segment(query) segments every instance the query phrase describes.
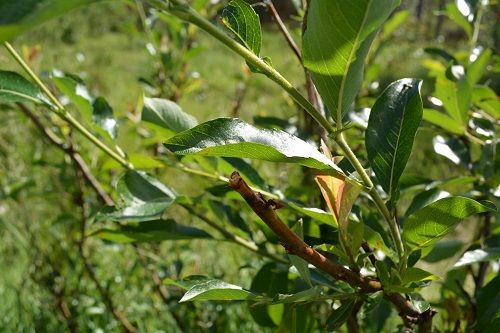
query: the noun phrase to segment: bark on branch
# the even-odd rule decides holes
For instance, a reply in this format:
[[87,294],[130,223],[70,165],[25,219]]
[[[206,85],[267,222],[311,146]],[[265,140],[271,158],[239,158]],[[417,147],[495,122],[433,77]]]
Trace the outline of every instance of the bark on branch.
[[[280,203],[274,200],[265,200],[261,194],[253,191],[243,179],[237,171],[234,171],[229,178],[230,187],[239,193],[253,210],[279,238],[286,251],[290,254],[296,255],[332,276],[334,279],[344,281],[351,285],[359,288],[362,292],[367,293],[383,290],[383,286],[380,282],[353,271],[331,261],[308,245],[293,232],[281,219],[274,211],[282,207]],[[428,324],[435,312],[420,314],[403,295],[395,293],[385,293],[386,298],[391,302],[399,309],[401,316],[412,318],[414,323],[419,324],[420,328],[424,327],[423,322]]]

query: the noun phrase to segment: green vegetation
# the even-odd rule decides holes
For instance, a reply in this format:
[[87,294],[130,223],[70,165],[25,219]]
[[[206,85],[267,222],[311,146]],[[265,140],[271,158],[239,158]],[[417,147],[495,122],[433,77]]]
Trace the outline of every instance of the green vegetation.
[[[498,81],[499,57],[494,52],[498,5],[464,1],[474,16],[468,20],[450,0],[440,9],[427,4],[421,17],[408,2],[388,1],[381,7],[376,0],[345,2],[310,1],[306,34],[301,35],[305,1],[292,1],[296,15],[285,23],[303,58],[304,67],[273,20],[263,25],[261,46],[259,17],[242,0],[220,3],[198,0],[185,7],[182,0],[105,2],[86,0],[62,6],[63,0],[22,0],[16,6],[0,1],[0,11],[11,14],[0,20],[0,41],[12,40],[0,52],[0,298],[0,331],[13,332],[241,332],[400,331],[417,328],[419,332],[488,331],[497,325],[500,281],[498,277],[499,243],[500,165]],[[328,19],[334,13],[341,14],[345,21]],[[22,70],[23,63],[35,70],[33,75]],[[442,21],[431,12],[442,9]],[[313,81],[306,80],[305,66]]]

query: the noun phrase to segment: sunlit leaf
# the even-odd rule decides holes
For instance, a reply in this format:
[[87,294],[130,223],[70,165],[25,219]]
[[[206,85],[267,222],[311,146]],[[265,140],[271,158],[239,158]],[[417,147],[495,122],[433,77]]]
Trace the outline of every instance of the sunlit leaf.
[[287,133],[277,130],[258,129],[239,119],[233,118],[219,118],[199,125],[187,131],[182,132],[164,142],[165,147],[174,153],[182,155],[195,154],[205,156],[214,156],[248,158],[275,162],[296,163],[316,169],[337,173],[341,172],[339,168],[329,160],[314,147],[302,140]]
[[414,308],[420,313],[422,313],[426,311],[430,308],[430,304],[418,293],[409,293],[408,295],[410,299],[410,301]]
[[496,119],[500,119],[500,100],[494,90],[487,86],[478,85],[473,88],[473,103],[477,106],[483,110],[488,114]]
[[455,267],[459,267],[469,265],[475,263],[482,262],[486,262],[500,259],[500,248],[496,247],[498,248],[493,248],[479,249],[465,252],[464,254],[460,259],[455,265]]
[[391,84],[376,101],[372,109],[367,130],[365,136],[366,147],[370,163],[383,189],[388,193],[390,198],[394,198],[399,186],[399,180],[405,168],[411,152],[415,135],[422,118],[422,101],[420,95],[421,80],[407,79],[401,79]]
[[210,280],[195,285],[186,292],[179,302],[193,301],[198,300],[232,301],[241,300],[246,300],[264,298],[260,295],[246,290],[241,287],[218,280]]
[[303,38],[302,53],[305,65],[310,71],[313,81],[327,106],[335,121],[339,121],[352,105],[362,85],[364,63],[372,43],[382,24],[398,4],[398,0],[337,1],[326,1],[312,0],[310,4],[307,20],[307,28]]
[[405,285],[411,282],[416,282],[424,280],[439,280],[440,278],[431,273],[419,268],[415,267],[409,267],[405,269],[404,274],[402,278],[402,285]]
[[89,124],[92,123],[93,106],[92,108],[93,99],[87,89],[82,80],[75,76],[70,74],[64,73],[58,70],[53,70],[51,74],[51,79],[61,91],[62,93],[66,95],[69,99],[76,107],[82,114]]
[[297,211],[307,216],[320,223],[322,223],[338,228],[338,225],[335,219],[332,215],[332,214],[322,210],[318,208],[307,208],[301,207],[297,205],[292,202],[290,202],[286,205]]
[[423,116],[423,120],[424,120],[432,124],[440,127],[453,134],[462,135],[465,129],[460,125],[460,123],[456,121],[446,114],[433,109],[424,108]]
[[128,170],[118,182],[116,188],[118,198],[117,201],[117,207],[104,207],[98,214],[96,220],[110,220],[126,222],[143,222],[161,218],[165,210],[173,204],[179,195],[171,188],[163,184],[159,180],[152,176],[140,171]]
[[477,57],[467,68],[466,72],[470,85],[473,86],[479,81],[485,72],[488,64],[491,57],[492,53],[491,49],[485,49],[477,55]]
[[423,258],[427,255],[435,244],[454,229],[463,220],[473,215],[484,212],[496,210],[494,208],[468,198],[455,196],[441,199],[431,204],[420,209],[409,216],[405,223],[403,231],[403,240],[408,253],[421,249]]
[[184,278],[180,280],[175,281],[169,278],[163,280],[162,283],[166,285],[170,285],[178,287],[187,290],[198,284],[212,280],[212,279],[206,276],[198,275],[192,275]]
[[92,122],[97,125],[105,131],[114,141],[117,137],[118,131],[118,121],[114,118],[112,109],[104,98],[98,97],[93,104]]
[[443,14],[447,16],[460,26],[466,32],[469,39],[473,38],[472,37],[472,27],[470,23],[468,21],[466,17],[464,17],[460,11],[455,3],[448,3],[445,10]]
[[468,113],[472,99],[472,89],[465,75],[459,76],[461,78],[452,80],[443,72],[437,76],[435,86],[435,97],[439,99],[443,103],[443,107],[451,118],[463,128],[467,125]]

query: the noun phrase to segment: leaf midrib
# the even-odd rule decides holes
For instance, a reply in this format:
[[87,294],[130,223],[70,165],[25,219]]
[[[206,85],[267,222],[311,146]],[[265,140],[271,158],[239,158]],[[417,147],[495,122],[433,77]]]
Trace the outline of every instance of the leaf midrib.
[[337,105],[338,109],[337,110],[337,128],[341,130],[342,124],[342,109],[343,93],[348,72],[352,62],[351,61],[355,52],[358,48],[359,38],[364,27],[368,16],[369,10],[373,1],[370,1],[365,11],[361,26],[358,30],[355,41],[353,42],[353,46],[351,49],[342,78],[339,93]]

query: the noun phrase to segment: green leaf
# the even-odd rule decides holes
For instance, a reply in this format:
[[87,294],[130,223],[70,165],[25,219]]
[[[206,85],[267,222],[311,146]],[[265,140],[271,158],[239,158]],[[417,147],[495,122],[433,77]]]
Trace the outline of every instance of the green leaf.
[[463,128],[467,125],[468,113],[472,99],[472,89],[465,75],[461,75],[458,80],[456,79],[451,80],[447,76],[446,72],[442,72],[436,77],[435,90],[435,97],[439,99],[443,103],[443,107],[451,118]]
[[448,3],[445,10],[443,14],[447,16],[460,26],[466,33],[469,39],[469,41],[472,37],[472,26],[462,14],[455,3]]
[[486,70],[488,64],[491,57],[492,53],[491,49],[485,49],[480,53],[474,61],[468,67],[466,72],[470,85],[473,86],[480,80]]
[[339,121],[352,105],[362,85],[364,63],[372,43],[382,24],[398,4],[399,0],[333,1],[326,1],[312,0],[310,4],[307,20],[307,28],[303,38],[302,53],[305,65],[311,73],[312,78],[323,100],[332,114],[336,115],[335,121]]
[[378,260],[375,264],[377,272],[377,275],[380,281],[384,287],[386,287],[390,285],[389,277],[389,273],[386,264],[382,261]]
[[433,109],[424,108],[423,115],[423,120],[424,120],[436,126],[440,127],[453,134],[460,135],[464,134],[464,128],[456,121],[446,114]]
[[326,329],[331,332],[334,331],[344,325],[344,324],[350,316],[355,304],[355,299],[350,299],[342,303],[340,307],[333,311],[327,320],[326,325]]
[[408,18],[410,14],[409,10],[401,10],[392,15],[387,21],[384,25],[383,30],[384,39],[388,38],[389,35],[400,26],[404,23],[407,22],[407,18]]
[[449,192],[443,191],[436,187],[430,189],[422,192],[416,195],[413,199],[404,216],[400,221],[404,223],[408,216],[425,206],[426,206],[436,201],[445,197],[450,196]]
[[259,17],[248,3],[241,0],[232,0],[224,9],[221,16],[221,20],[228,29],[232,31],[237,41],[246,48],[258,56],[260,55],[261,43],[261,30]]
[[198,284],[212,280],[212,279],[206,276],[196,275],[192,275],[184,278],[180,280],[175,281],[169,278],[163,279],[162,283],[166,285],[171,285],[187,290]]
[[473,103],[477,106],[496,119],[500,119],[500,101],[497,95],[494,90],[486,86],[478,85],[473,88],[472,99],[473,97]]
[[288,202],[287,205],[291,208],[311,218],[320,223],[329,225],[333,227],[338,228],[338,226],[332,214],[318,208],[311,208],[301,207],[297,205],[292,202]]
[[93,3],[102,1],[104,0],[74,0],[70,1],[66,0],[33,0],[11,1],[0,1],[0,13],[3,13],[0,17],[0,43],[11,39],[16,36],[53,18],[69,12],[74,9]]
[[51,74],[51,79],[61,91],[62,93],[66,95],[69,99],[76,107],[82,114],[89,124],[93,123],[92,122],[93,108],[92,106],[93,100],[88,91],[82,80],[75,76],[70,74],[64,73],[58,70],[53,70]]
[[422,101],[420,95],[421,80],[409,79],[401,79],[391,84],[376,101],[372,109],[365,137],[366,147],[370,163],[382,187],[391,199],[394,198],[399,186],[399,180],[405,168],[411,152],[415,135],[422,118]]
[[465,169],[469,171],[471,164],[471,158],[468,150],[461,141],[454,137],[450,137],[446,138],[442,136],[436,136],[432,141],[433,147],[436,153],[448,159],[457,165],[459,165]]
[[186,292],[179,302],[193,301],[198,300],[232,301],[241,300],[245,300],[263,298],[263,297],[250,291],[245,290],[241,287],[218,280],[211,280],[194,285]]
[[496,209],[468,198],[455,196],[444,198],[418,210],[409,216],[405,223],[403,231],[403,240],[408,253],[421,249],[422,251],[422,258],[426,256],[435,244],[454,229],[461,221],[473,215],[484,212],[493,211]]
[[182,225],[177,223],[173,220],[157,220],[153,221],[143,222],[135,226],[130,225],[122,226],[117,230],[101,229],[91,234],[92,236],[96,236],[102,239],[114,242],[126,243],[135,242],[158,242],[168,240],[199,239],[200,238],[212,238],[209,234],[202,230]]
[[471,251],[467,251],[453,267],[459,267],[469,265],[475,263],[482,262],[486,262],[500,259],[500,248],[491,248],[479,249]]
[[415,267],[409,267],[405,269],[404,274],[402,278],[402,284],[403,286],[411,282],[416,282],[424,280],[439,280],[440,278],[431,273],[419,268]]
[[[161,168],[165,167],[165,163],[163,163],[160,159],[145,155],[141,154],[133,153],[129,153],[131,154],[127,154],[127,160],[132,164],[133,164],[136,169],[146,169]],[[112,158],[107,158],[101,167],[100,170],[120,169],[124,166]]]
[[430,304],[418,293],[409,293],[408,295],[410,299],[410,301],[414,308],[420,313],[422,313],[426,311],[430,308]]
[[[312,284],[309,271],[308,262],[301,258],[295,255],[288,255],[291,262],[295,267],[299,273],[301,277],[305,282],[308,286],[312,287]],[[299,220],[295,225],[293,229],[294,233],[301,239],[305,238],[304,237],[303,230],[303,221]]]
[[[222,22],[234,35],[235,40],[257,56],[260,56],[262,39],[261,28],[259,17],[251,6],[243,0],[231,0],[222,12],[221,18]],[[272,63],[269,57],[266,56],[261,58],[266,64],[272,67]],[[247,60],[247,64],[253,72],[261,72]]]
[[153,123],[157,125],[170,130],[176,133],[191,129],[198,124],[196,118],[184,112],[178,104],[168,100],[157,98],[150,98],[144,97],[143,99],[142,120]]
[[235,118],[219,118],[199,125],[187,131],[182,132],[164,142],[165,147],[174,153],[182,155],[195,154],[197,155],[248,158],[275,162],[296,163],[312,168],[341,174],[341,170],[314,147],[302,140],[285,132],[274,130],[258,129],[243,121]]
[[450,258],[454,256],[458,253],[461,253],[463,248],[465,244],[463,242],[455,241],[442,241],[437,243],[429,253],[423,260],[430,263],[434,263]]
[[291,295],[283,294],[279,294],[274,297],[271,304],[277,304],[294,303],[308,301],[313,300],[318,297],[322,295],[323,288],[319,286],[316,286]]
[[45,104],[51,106],[47,101],[47,99],[39,89],[39,88],[27,80],[18,73],[9,71],[0,71],[0,101],[15,102],[32,102],[38,104]]
[[161,183],[158,179],[141,171],[128,170],[118,182],[116,188],[118,198],[117,203],[118,207],[105,207],[97,214],[96,219],[101,220],[111,219],[116,221],[129,222],[143,222],[155,219],[160,219],[166,209],[172,205],[178,197],[177,193],[171,188]]
[[[254,277],[250,289],[256,292],[264,294],[268,296],[273,297],[278,294],[288,294],[288,267],[286,266],[275,263],[269,263],[264,265]],[[254,306],[249,308],[249,311],[256,323],[257,323],[261,326],[270,326],[272,327],[278,325],[281,320],[280,312],[282,314],[284,310],[284,304],[278,304],[276,305]]]
[[473,328],[476,332],[493,332],[497,330],[500,323],[500,276],[497,276],[486,285],[478,290],[476,299],[477,307],[477,320]]
[[492,188],[497,188],[500,184],[500,142],[488,140],[483,148],[483,150],[480,161],[480,165],[485,179],[488,184]]
[[118,123],[114,117],[112,109],[104,98],[98,97],[93,104],[92,123],[96,124],[106,132],[114,140],[116,140],[118,132]]

